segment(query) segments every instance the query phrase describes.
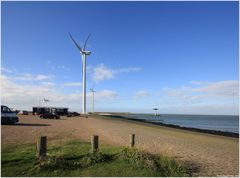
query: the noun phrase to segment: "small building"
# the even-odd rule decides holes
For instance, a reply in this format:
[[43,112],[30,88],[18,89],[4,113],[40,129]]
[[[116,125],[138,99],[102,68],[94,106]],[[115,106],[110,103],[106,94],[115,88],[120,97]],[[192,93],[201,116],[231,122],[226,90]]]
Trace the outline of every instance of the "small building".
[[33,107],[33,114],[36,115],[34,114],[40,115],[38,114],[53,113],[59,115],[67,115],[68,113],[68,108],[60,107]]

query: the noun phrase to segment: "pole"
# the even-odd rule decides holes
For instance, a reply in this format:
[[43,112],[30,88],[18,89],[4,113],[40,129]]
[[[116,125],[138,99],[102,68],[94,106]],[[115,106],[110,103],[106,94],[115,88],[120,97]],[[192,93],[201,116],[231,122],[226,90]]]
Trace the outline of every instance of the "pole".
[[42,159],[46,156],[47,148],[47,137],[45,136],[40,136],[37,141],[37,146],[36,150],[37,148],[36,152],[37,150],[36,154],[36,157],[41,160]]
[[82,56],[83,68],[83,75],[82,73],[83,77],[83,82],[82,97],[83,97],[82,100],[82,114],[86,114],[86,56],[83,52]]
[[94,154],[98,152],[99,150],[99,139],[98,135],[93,135],[91,139],[91,150],[92,154]]
[[94,112],[94,96],[95,90],[93,93],[93,114]]
[[135,146],[135,134],[130,134],[129,137],[129,147],[132,148]]
[[94,92],[96,91],[92,90],[92,113],[94,113]]

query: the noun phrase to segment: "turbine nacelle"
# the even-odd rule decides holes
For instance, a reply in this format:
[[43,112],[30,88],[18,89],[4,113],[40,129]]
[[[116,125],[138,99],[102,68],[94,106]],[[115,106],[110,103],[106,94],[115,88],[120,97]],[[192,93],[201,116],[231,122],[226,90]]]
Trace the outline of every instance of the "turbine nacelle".
[[92,53],[89,51],[81,51],[80,53],[82,54],[89,55]]
[[91,93],[92,92],[94,92],[96,91],[92,88],[90,88]]

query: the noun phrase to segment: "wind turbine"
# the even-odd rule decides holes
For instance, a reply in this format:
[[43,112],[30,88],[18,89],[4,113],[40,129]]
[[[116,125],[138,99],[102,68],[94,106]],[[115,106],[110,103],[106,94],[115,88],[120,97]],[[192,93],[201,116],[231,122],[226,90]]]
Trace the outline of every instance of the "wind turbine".
[[92,93],[92,113],[94,113],[94,93],[96,92],[92,87],[90,90]]
[[69,34],[69,35],[71,39],[75,45],[79,50],[82,58],[82,74],[83,88],[82,93],[83,97],[82,102],[82,114],[86,114],[86,56],[90,55],[91,53],[91,52],[86,50],[86,45],[89,38],[91,34],[90,33],[85,41],[83,48],[75,41],[70,33]]

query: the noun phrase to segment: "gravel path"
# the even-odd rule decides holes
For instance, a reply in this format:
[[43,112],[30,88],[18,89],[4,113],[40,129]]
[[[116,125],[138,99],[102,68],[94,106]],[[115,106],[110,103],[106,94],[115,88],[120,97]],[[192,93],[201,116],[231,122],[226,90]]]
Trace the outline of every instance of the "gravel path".
[[130,121],[116,119],[90,118],[75,117],[71,118],[63,117],[59,120],[43,120],[36,116],[28,115],[30,116],[20,116],[20,123],[16,125],[5,125],[1,126],[1,133],[2,144],[19,143],[34,143],[39,135],[44,135],[48,136],[49,143],[53,144],[57,141],[63,141],[75,139],[90,140],[91,135],[96,134],[100,135],[100,143],[104,143],[124,146],[128,144],[128,138],[130,133],[136,133],[136,146],[140,149],[155,153],[164,154],[175,158],[189,165],[194,172],[193,176],[239,176],[239,162],[239,140],[235,138],[206,134],[158,126]]

